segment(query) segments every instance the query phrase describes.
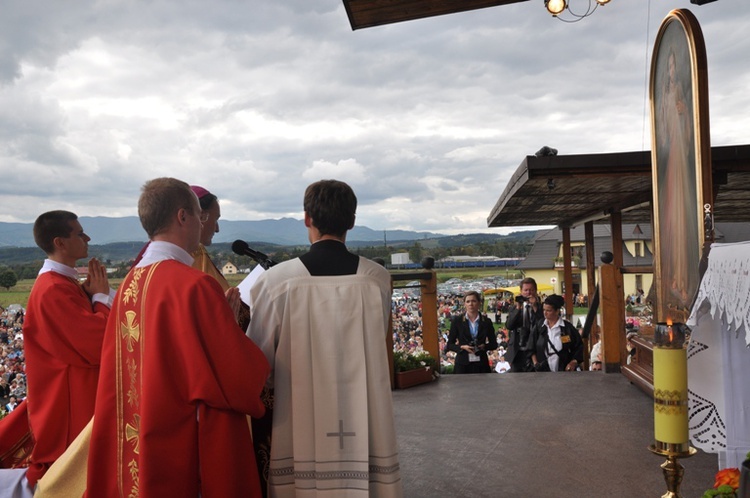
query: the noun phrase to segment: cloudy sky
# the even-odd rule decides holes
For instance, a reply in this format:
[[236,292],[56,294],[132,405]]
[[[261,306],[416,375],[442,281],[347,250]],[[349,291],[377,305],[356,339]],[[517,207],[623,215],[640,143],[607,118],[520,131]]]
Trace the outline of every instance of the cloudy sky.
[[[699,18],[707,45],[712,145],[745,144],[750,140],[750,41],[746,35],[750,14],[749,0],[720,0],[700,7],[685,0],[614,0],[577,24],[565,24],[546,14],[542,0],[352,31],[341,0],[150,0],[42,1],[0,0],[0,222],[32,222],[41,211],[66,208],[84,216],[133,216],[141,184],[152,177],[173,176],[208,188],[219,196],[224,218],[237,221],[302,216],[301,200],[305,185],[324,177],[350,182],[359,198],[358,223],[374,229],[407,229],[454,233],[511,231],[487,228],[487,216],[523,157],[548,144],[563,154],[646,150],[651,147],[646,98],[647,72],[658,26],[672,8],[688,8]],[[588,0],[570,0],[578,11]]]

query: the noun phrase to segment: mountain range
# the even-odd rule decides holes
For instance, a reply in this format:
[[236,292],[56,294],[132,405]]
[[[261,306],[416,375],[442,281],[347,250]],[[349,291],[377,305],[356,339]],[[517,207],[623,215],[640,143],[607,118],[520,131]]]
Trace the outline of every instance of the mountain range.
[[[239,221],[219,220],[220,231],[214,236],[214,243],[230,243],[239,238],[252,243],[267,243],[286,246],[309,245],[307,231],[303,221],[291,218],[281,218],[256,221]],[[103,245],[124,242],[145,242],[147,237],[137,217],[114,218],[110,217],[80,217],[79,220],[85,231],[91,238],[91,245]],[[347,235],[347,243],[377,243],[439,238],[446,236],[438,233],[401,230],[375,230],[362,226],[355,226]],[[33,223],[0,223],[0,247],[35,247],[32,230]]]

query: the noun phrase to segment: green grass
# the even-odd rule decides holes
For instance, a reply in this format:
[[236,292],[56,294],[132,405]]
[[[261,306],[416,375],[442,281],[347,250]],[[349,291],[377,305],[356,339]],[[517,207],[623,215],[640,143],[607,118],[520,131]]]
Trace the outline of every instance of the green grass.
[[490,269],[444,269],[436,270],[438,282],[442,283],[452,278],[459,278],[463,280],[472,280],[486,278],[486,277],[507,279],[511,280],[521,278],[520,273],[513,271],[505,272],[505,270],[497,268],[492,268]]
[[[4,308],[11,304],[19,304],[26,308],[28,303],[29,294],[34,283],[35,279],[25,279],[18,281],[17,285],[8,290],[0,287],[0,305]],[[109,283],[112,288],[117,289],[122,281],[122,278],[110,279]]]
[[4,308],[11,304],[21,304],[24,308],[27,306],[28,298],[31,288],[35,280],[29,279],[19,280],[17,284],[9,290],[0,287],[0,305]]
[[[465,269],[435,269],[438,283],[443,283],[452,278],[459,278],[463,280],[469,280],[480,279],[488,277],[507,279],[516,279],[521,278],[520,272],[511,269],[507,273],[504,269],[498,268],[473,268]],[[425,270],[408,270],[408,272],[422,272]],[[403,273],[406,271],[397,271],[393,273]]]

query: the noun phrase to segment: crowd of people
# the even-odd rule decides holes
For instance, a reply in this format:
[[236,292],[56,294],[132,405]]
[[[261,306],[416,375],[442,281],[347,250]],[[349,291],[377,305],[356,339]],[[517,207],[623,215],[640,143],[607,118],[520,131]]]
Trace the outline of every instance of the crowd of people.
[[23,337],[22,330],[24,319],[24,310],[8,310],[0,308],[2,311],[0,315],[0,417],[14,409],[18,402],[22,401],[26,396],[26,384]]

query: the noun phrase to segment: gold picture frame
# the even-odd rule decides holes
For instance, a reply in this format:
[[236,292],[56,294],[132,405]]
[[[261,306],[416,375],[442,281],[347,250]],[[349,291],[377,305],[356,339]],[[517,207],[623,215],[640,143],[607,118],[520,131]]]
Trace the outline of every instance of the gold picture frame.
[[654,313],[655,322],[675,321],[684,323],[699,284],[699,264],[704,243],[713,239],[713,203],[708,112],[708,86],[705,44],[698,20],[687,9],[677,9],[669,13],[662,23],[656,38],[652,60],[649,93],[651,115],[653,199],[654,273],[655,294]]

